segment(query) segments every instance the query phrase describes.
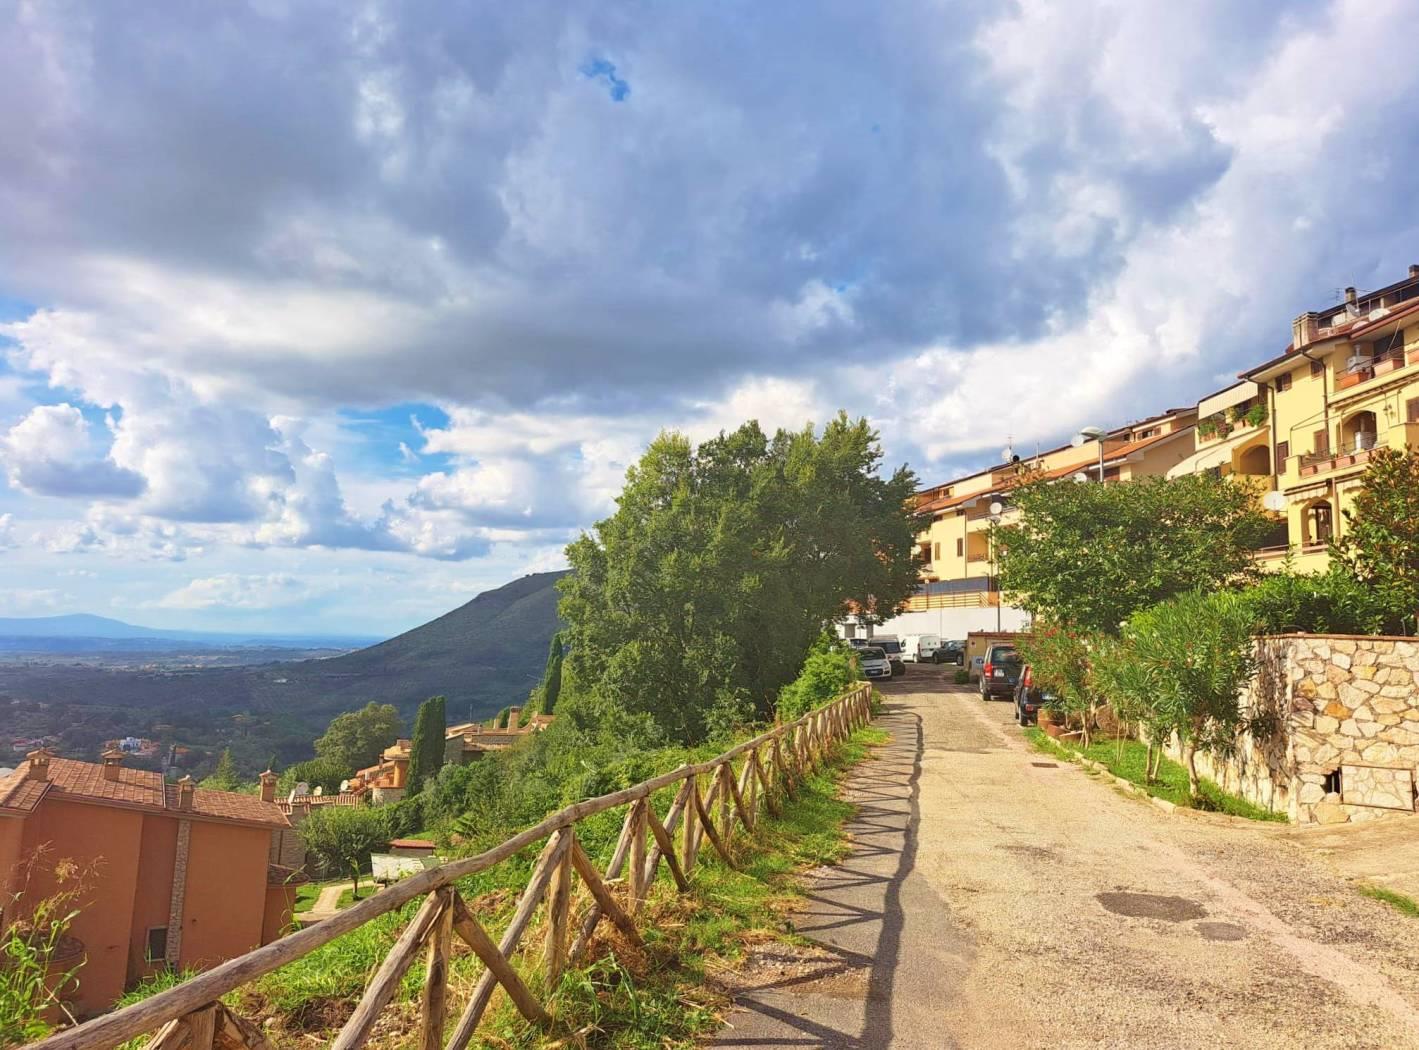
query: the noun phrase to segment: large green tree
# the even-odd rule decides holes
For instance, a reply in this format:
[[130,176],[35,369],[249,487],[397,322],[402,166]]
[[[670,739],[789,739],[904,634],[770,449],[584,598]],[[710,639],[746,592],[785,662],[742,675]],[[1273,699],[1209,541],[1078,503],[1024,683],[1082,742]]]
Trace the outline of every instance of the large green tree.
[[1272,523],[1256,507],[1256,492],[1244,483],[1205,474],[1169,479],[1157,477],[1119,484],[1032,481],[1011,495],[1021,512],[1021,521],[995,529],[1002,588],[1014,603],[1056,624],[1117,635],[1123,622],[1133,614],[1182,593],[1250,579],[1258,575],[1251,553],[1263,543]]
[[314,744],[318,756],[340,764],[344,768],[356,770],[373,765],[384,750],[397,740],[401,723],[394,705],[381,705],[371,700],[362,710],[343,713],[332,720],[326,731]]
[[446,701],[442,695],[425,700],[418,709],[410,748],[410,761],[407,784],[407,794],[412,795],[418,793],[428,779],[436,776],[445,759]]
[[771,715],[779,690],[796,677],[808,650],[826,626],[850,608],[887,615],[915,588],[914,526],[908,507],[916,478],[904,467],[883,478],[878,437],[866,422],[839,415],[819,435],[811,428],[767,436],[754,421],[696,446],[680,434],[661,434],[629,473],[615,513],[567,548],[574,572],[562,581],[561,615],[568,622],[566,668],[581,690],[648,715],[674,740],[695,741],[737,720]]
[[1360,583],[1371,590],[1388,613],[1389,629],[1414,630],[1419,606],[1419,453],[1386,448],[1373,452],[1360,489],[1354,498],[1353,507],[1344,511],[1345,525],[1342,537],[1332,545],[1332,556]]

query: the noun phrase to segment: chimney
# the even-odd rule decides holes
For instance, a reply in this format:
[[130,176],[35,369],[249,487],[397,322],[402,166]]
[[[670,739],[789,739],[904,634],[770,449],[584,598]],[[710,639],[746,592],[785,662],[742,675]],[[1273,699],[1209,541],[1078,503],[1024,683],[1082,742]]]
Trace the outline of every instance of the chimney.
[[1410,279],[1419,278],[1419,264],[1411,264],[1408,268],[1408,274]]
[[119,778],[119,771],[126,756],[124,752],[116,748],[112,748],[101,754],[102,764],[102,774],[105,781],[116,782]]
[[27,772],[27,779],[47,781],[49,777],[51,752],[45,748],[40,748],[27,754],[28,765]]
[[1355,305],[1357,302],[1357,291],[1355,287],[1352,286],[1345,289],[1345,301],[1347,305]]
[[183,776],[177,783],[178,789],[178,808],[185,811],[189,811],[193,808],[194,782],[190,774]]
[[273,771],[268,769],[259,775],[260,789],[260,796],[263,802],[274,802],[278,777]]
[[519,728],[521,709],[518,705],[509,708],[508,725],[509,730]]

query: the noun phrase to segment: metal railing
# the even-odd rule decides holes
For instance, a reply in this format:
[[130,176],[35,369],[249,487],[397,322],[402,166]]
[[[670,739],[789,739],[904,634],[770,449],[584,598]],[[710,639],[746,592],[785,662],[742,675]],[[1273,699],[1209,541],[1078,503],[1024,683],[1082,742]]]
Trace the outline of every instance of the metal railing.
[[[221,997],[306,955],[375,919],[422,897],[424,902],[367,982],[363,996],[331,1045],[338,1050],[366,1045],[383,1010],[397,997],[403,978],[422,952],[426,964],[415,1046],[461,1050],[469,1045],[496,987],[501,985],[525,1019],[546,1026],[554,1020],[511,964],[523,935],[544,900],[546,933],[542,954],[548,989],[582,956],[602,918],[609,919],[632,945],[643,944],[635,922],[663,860],[680,892],[688,890],[704,837],[727,865],[736,866],[731,847],[736,823],[752,831],[763,807],[777,815],[783,795],[793,797],[805,776],[820,766],[838,744],[871,719],[871,686],[864,681],[830,704],[743,743],[706,762],[689,765],[616,792],[570,805],[486,852],[424,871],[309,927],[233,959],[140,1002],[32,1043],[30,1050],[104,1050],[156,1030],[144,1050],[211,1050],[215,1047],[256,1049],[270,1046],[260,1028],[219,1001]],[[452,885],[457,879],[487,870],[544,839],[545,843],[502,938],[495,943]],[[453,937],[463,940],[486,967],[444,1044],[449,1010],[448,974]],[[576,825],[587,817],[623,806],[628,807],[621,833],[605,872],[599,872],[577,838]],[[570,944],[574,882],[587,889],[586,908]],[[664,819],[655,813],[650,795],[678,783],[680,787]]]

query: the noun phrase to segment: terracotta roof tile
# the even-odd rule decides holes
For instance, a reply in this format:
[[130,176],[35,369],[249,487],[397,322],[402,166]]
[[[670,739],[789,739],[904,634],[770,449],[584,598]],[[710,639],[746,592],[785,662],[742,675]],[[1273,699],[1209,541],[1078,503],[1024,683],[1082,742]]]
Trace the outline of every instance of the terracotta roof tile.
[[[15,772],[0,786],[0,806],[9,809],[32,809],[46,789],[53,797],[147,809],[157,811],[189,812],[196,816],[243,823],[286,826],[290,823],[278,807],[255,796],[200,788],[194,789],[192,808],[188,811],[179,810],[177,785],[166,783],[158,772],[119,767],[116,780],[105,779],[102,765],[63,758],[50,758],[48,781],[27,779],[27,764]],[[19,777],[23,782],[17,785],[11,782]]]

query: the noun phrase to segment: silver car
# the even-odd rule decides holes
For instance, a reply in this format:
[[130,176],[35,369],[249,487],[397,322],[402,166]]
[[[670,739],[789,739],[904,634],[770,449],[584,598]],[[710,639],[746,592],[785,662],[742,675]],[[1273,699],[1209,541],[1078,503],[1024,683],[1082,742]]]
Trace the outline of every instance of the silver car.
[[892,675],[892,668],[887,655],[882,648],[875,646],[864,646],[856,650],[860,666],[865,677],[869,679],[882,678],[890,679]]

